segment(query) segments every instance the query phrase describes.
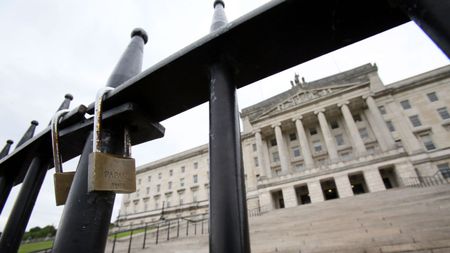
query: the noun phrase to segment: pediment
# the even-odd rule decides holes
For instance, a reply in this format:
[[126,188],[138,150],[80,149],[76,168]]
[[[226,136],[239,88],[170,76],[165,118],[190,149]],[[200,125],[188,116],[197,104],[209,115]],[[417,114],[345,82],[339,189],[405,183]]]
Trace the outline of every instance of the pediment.
[[299,107],[310,102],[330,96],[345,90],[356,85],[361,83],[351,83],[351,84],[332,86],[325,87],[321,88],[311,89],[299,89],[299,91],[293,95],[285,99],[278,103],[274,106],[266,110],[255,119],[256,120],[260,118],[264,118],[272,116],[278,114],[283,111],[291,109],[295,107]]

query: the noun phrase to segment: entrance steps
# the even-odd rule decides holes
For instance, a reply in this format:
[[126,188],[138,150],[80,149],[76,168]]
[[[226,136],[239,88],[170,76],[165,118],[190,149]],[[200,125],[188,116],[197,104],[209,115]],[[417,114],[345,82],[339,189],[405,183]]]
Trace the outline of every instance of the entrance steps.
[[[252,252],[257,253],[282,252],[289,253],[392,253],[410,252],[421,253],[450,253],[450,184],[424,188],[399,188],[381,192],[364,194],[352,197],[299,206],[291,208],[274,210],[263,215],[250,218],[250,232]],[[208,235],[196,236],[163,242],[157,245],[150,243],[146,248],[142,250],[142,236],[133,238],[132,252],[143,252],[186,253],[195,252],[204,253],[208,252]],[[121,250],[115,252],[127,252],[128,244],[119,246]],[[112,252],[108,244],[106,252]]]

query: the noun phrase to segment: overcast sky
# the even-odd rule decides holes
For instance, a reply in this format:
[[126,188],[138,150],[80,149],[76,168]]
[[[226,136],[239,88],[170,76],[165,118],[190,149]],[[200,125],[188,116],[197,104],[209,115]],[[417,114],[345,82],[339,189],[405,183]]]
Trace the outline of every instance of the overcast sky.
[[[28,127],[31,120],[38,120],[41,124],[36,131],[42,131],[67,92],[73,94],[72,108],[80,104],[88,104],[93,101],[96,91],[104,85],[120,56],[129,42],[129,35],[133,28],[142,26],[148,33],[150,38],[144,53],[144,70],[209,33],[213,0],[190,1],[174,0],[93,1],[79,0],[62,1],[52,0],[29,1],[23,0],[1,0],[0,5],[0,75],[0,116],[2,123],[0,134],[0,147],[9,139],[17,142]],[[239,90],[238,94],[240,108],[246,107],[290,88],[290,81],[296,72],[309,81],[318,79],[368,63],[377,63],[382,82],[388,84],[450,63],[448,59],[412,22],[292,68]],[[204,104],[161,123],[166,127],[166,137],[133,148],[133,155],[139,165],[206,143],[208,139],[208,105]],[[28,226],[58,225],[63,207],[55,207],[52,178],[55,171],[51,170],[47,175]],[[233,20],[267,2],[255,0],[226,0],[226,10],[229,21]],[[16,195],[20,187],[15,187],[0,218],[0,230],[2,230],[11,210]],[[113,218],[117,217],[121,196],[117,195]],[[75,170],[77,160],[64,165],[65,170]]]

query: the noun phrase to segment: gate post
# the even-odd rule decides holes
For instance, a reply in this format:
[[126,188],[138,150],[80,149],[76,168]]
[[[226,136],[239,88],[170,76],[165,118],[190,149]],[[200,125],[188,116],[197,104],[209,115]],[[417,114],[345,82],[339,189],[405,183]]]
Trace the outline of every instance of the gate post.
[[[250,248],[246,201],[246,196],[240,137],[239,118],[236,93],[232,72],[226,62],[226,56],[218,55],[217,60],[210,68],[210,130],[209,145],[210,167],[210,220],[209,249],[211,253],[250,253]],[[214,5],[214,14],[211,29],[213,31],[224,26],[227,22],[224,10],[225,5],[222,0],[215,0]]]
[[[91,132],[85,143],[85,144],[62,216],[58,229],[55,240],[53,252],[58,253],[71,253],[81,252],[104,253],[115,197],[115,192],[99,191],[88,192],[88,158],[93,149],[92,141],[93,133]],[[108,80],[107,86],[112,87],[117,87],[121,84],[137,74],[141,71],[143,54],[143,48],[148,38],[144,30],[140,29],[134,29],[131,35],[131,40],[129,44]],[[112,126],[103,130],[101,138],[103,148],[102,152],[119,155],[124,155],[125,151],[124,148],[126,140],[124,136],[125,125],[121,126]]]

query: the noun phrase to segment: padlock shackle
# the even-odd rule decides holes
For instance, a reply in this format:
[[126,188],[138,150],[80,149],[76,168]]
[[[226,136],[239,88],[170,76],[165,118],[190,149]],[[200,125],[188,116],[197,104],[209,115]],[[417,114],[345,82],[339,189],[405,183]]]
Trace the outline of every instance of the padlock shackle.
[[62,159],[59,147],[59,136],[58,125],[60,120],[62,116],[63,116],[70,111],[67,109],[62,109],[64,110],[57,111],[51,121],[51,133],[52,141],[53,161],[56,173],[62,173]]
[[93,151],[96,152],[101,152],[100,147],[101,149],[101,136],[102,106],[103,98],[106,93],[112,90],[114,90],[114,88],[110,87],[103,87],[97,92],[95,101],[94,112],[93,134]]

